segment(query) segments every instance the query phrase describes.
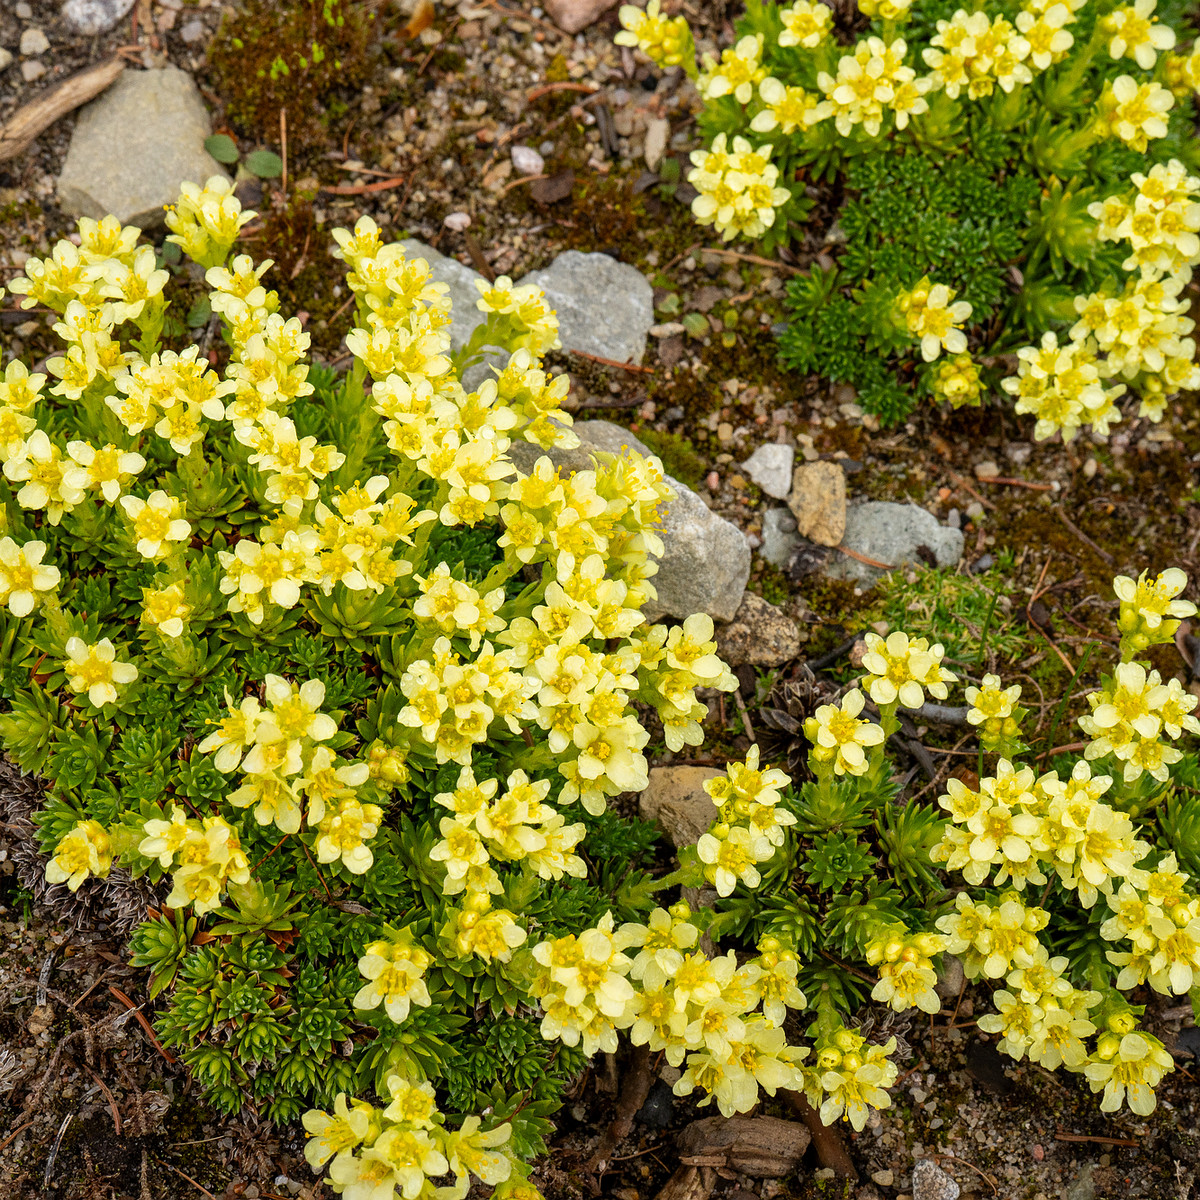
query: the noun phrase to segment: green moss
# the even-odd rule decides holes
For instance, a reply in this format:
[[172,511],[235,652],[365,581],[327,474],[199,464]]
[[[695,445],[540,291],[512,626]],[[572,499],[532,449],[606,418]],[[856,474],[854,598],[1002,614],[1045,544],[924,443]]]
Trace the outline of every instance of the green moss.
[[366,78],[374,13],[347,0],[243,0],[239,11],[226,13],[208,54],[215,88],[225,100],[228,118],[251,135],[273,139],[279,135],[281,110],[286,110],[289,132],[299,145],[319,134],[332,113],[327,106],[340,90],[352,95]]
[[648,429],[641,429],[638,436],[661,460],[667,473],[694,489],[700,486],[707,468],[707,462],[689,439],[679,434]]

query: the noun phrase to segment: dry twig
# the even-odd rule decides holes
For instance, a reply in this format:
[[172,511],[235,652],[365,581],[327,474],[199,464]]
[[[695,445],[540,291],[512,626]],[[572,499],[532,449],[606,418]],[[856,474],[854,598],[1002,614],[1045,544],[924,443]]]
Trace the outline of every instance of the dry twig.
[[124,60],[114,57],[70,77],[41,96],[18,109],[0,131],[0,161],[12,158],[23,152],[37,136],[60,118],[104,91],[112,84],[125,68]]

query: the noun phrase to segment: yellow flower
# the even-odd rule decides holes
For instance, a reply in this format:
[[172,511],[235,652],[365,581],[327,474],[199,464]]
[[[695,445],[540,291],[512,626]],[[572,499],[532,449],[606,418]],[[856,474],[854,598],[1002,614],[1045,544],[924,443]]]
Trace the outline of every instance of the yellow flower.
[[961,355],[967,350],[967,340],[960,327],[971,317],[972,307],[966,301],[953,302],[955,291],[943,284],[933,284],[927,275],[910,290],[902,293],[897,297],[897,304],[905,319],[908,332],[919,340],[923,359],[929,363],[938,357],[943,348],[952,354]]
[[174,583],[160,589],[142,588],[143,606],[141,621],[147,627],[156,629],[166,637],[177,638],[182,635],[187,619],[194,607],[185,601],[182,583]]
[[697,854],[704,867],[705,876],[721,896],[730,896],[739,881],[751,890],[759,885],[761,877],[756,864],[768,861],[774,856],[774,848],[765,836],[753,834],[748,830],[739,826],[731,827],[717,824],[697,841]]
[[29,615],[38,603],[39,593],[54,592],[59,585],[61,577],[58,567],[41,563],[47,548],[43,541],[29,541],[19,546],[11,537],[5,536],[0,539],[0,598],[14,616],[21,617]]
[[743,106],[749,103],[752,97],[754,85],[761,81],[766,72],[761,63],[763,48],[763,34],[743,36],[733,47],[724,50],[719,63],[709,55],[705,56],[704,69],[697,81],[697,88],[704,99],[711,100],[730,94]]
[[1172,93],[1156,82],[1149,82],[1139,85],[1131,76],[1122,75],[1106,85],[1098,103],[1098,114],[1112,135],[1139,152],[1145,153],[1149,140],[1165,137],[1168,131],[1166,116],[1174,104]]
[[1136,0],[1133,4],[1116,9],[1103,18],[1101,23],[1105,32],[1111,35],[1109,54],[1115,61],[1125,57],[1133,58],[1143,70],[1153,70],[1158,52],[1172,49],[1176,42],[1174,30],[1151,19],[1158,0]]
[[828,36],[832,25],[832,11],[827,5],[809,0],[798,0],[793,5],[780,9],[778,15],[784,27],[778,38],[778,44],[782,47],[799,46],[813,50]]
[[1191,602],[1177,598],[1188,585],[1187,575],[1179,568],[1168,568],[1153,579],[1148,579],[1144,570],[1136,581],[1126,576],[1117,576],[1112,583],[1120,604],[1118,623],[1122,636],[1123,658],[1141,653],[1152,644],[1167,643],[1172,640],[1181,620],[1196,615],[1196,606]]
[[304,1148],[305,1158],[315,1172],[331,1158],[347,1155],[379,1132],[378,1114],[374,1106],[356,1100],[351,1108],[344,1093],[338,1093],[334,1102],[334,1111],[332,1115],[316,1109],[306,1111],[301,1118],[308,1139]]
[[1116,1112],[1126,1101],[1132,1112],[1142,1116],[1150,1115],[1156,1106],[1155,1088],[1165,1074],[1174,1069],[1174,1062],[1159,1040],[1144,1032],[1130,1032],[1122,1036],[1108,1032],[1099,1039],[1094,1053],[1083,1072],[1094,1093],[1104,1091],[1100,1109],[1105,1112]]
[[694,51],[691,32],[683,16],[668,18],[662,14],[660,0],[651,0],[644,10],[632,4],[622,5],[617,14],[623,29],[614,36],[616,45],[637,47],[653,61],[661,66],[690,65],[689,61]]
[[383,810],[375,804],[362,804],[352,795],[339,800],[335,807],[330,808],[318,824],[319,836],[316,843],[317,858],[322,864],[340,860],[347,870],[356,875],[362,875],[370,868],[374,860],[372,852],[364,843],[377,834]]
[[433,958],[405,931],[394,941],[379,941],[370,943],[358,961],[358,971],[368,981],[353,998],[355,1009],[374,1009],[382,1003],[390,1020],[399,1025],[407,1019],[412,1003],[427,1008],[432,1002],[423,976]]
[[133,524],[138,553],[150,560],[162,558],[169,552],[169,542],[187,542],[191,536],[191,525],[181,517],[182,509],[180,501],[161,490],[154,490],[146,500],[130,495],[120,496],[121,506]]
[[105,829],[94,819],[78,822],[60,841],[53,856],[46,865],[45,878],[52,884],[65,882],[70,891],[75,892],[88,876],[104,877],[108,875],[112,862],[111,842]]
[[864,774],[868,765],[864,748],[882,744],[885,731],[879,726],[858,716],[865,704],[865,697],[861,690],[855,688],[844,696],[840,705],[822,705],[805,723],[805,735],[812,744],[814,762],[832,762],[834,772],[839,775],[846,774],[857,776]]
[[66,641],[65,648],[67,656],[62,665],[67,677],[67,686],[77,694],[86,693],[90,703],[99,708],[106,704],[116,703],[118,697],[117,686],[132,683],[138,676],[138,669],[134,664],[116,661],[115,647],[110,639],[105,638],[94,644],[87,644],[80,637],[72,636]]
[[978,406],[981,402],[983,392],[979,367],[966,351],[943,360],[934,368],[930,377],[930,390],[936,398],[948,400],[954,410],[966,406]]

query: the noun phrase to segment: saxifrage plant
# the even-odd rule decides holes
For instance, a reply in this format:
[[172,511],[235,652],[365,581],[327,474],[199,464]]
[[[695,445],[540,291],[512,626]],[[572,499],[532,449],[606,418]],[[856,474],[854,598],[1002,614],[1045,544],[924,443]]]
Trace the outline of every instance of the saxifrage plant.
[[[500,280],[480,295],[487,322],[454,361],[444,291],[367,220],[335,233],[359,307],[346,377],[306,367],[303,328],[279,314],[262,265],[232,251],[246,215],[221,179],[187,189],[168,221],[185,253],[205,268],[227,355],[162,346],[169,278],[132,228],[89,221],[11,287],[58,312],[65,351],[40,374],[9,362],[0,394],[5,534],[0,539],[5,751],[51,785],[39,823],[49,878],[75,888],[119,863],[168,893],[132,938],[134,961],[148,968],[159,1033],[226,1112],[248,1104],[281,1121],[304,1114],[309,1158],[349,1200],[465,1196],[474,1177],[503,1197],[537,1197],[529,1176],[567,1082],[623,1035],[682,1069],[675,1090],[736,1113],[783,1089],[804,1090],[824,1118],[862,1124],[898,1076],[893,1041],[872,1041],[849,1020],[867,994],[897,1010],[932,1009],[937,956],[960,953],[969,976],[1005,980],[993,1026],[1009,1052],[1082,1072],[1109,1107],[1148,1111],[1167,1060],[1123,993],[1144,985],[1182,995],[1200,968],[1200,905],[1166,845],[1200,819],[1193,764],[1171,742],[1196,727],[1192,698],[1136,660],[1188,615],[1181,572],[1121,581],[1123,660],[1093,699],[1087,754],[1065,774],[1019,767],[1022,709],[994,678],[967,694],[994,772],[933,804],[897,804],[886,743],[900,709],[948,694],[941,647],[897,633],[869,645],[864,686],[808,717],[812,780],[798,787],[751,753],[709,784],[714,824],[669,875],[651,875],[654,830],[607,809],[609,798],[645,787],[649,712],[673,751],[701,742],[699,688],[732,689],[706,617],[651,627],[639,610],[652,591],[658,507],[668,495],[657,461],[599,455],[595,469],[560,478],[546,456],[525,476],[506,453],[514,436],[548,447],[571,442],[563,381],[540,367],[556,327],[540,293]],[[510,351],[506,368],[468,393],[458,374],[490,344]],[[665,892],[708,882],[717,905],[694,912]],[[742,948],[705,954],[701,933]]]
[[645,11],[626,5],[617,41],[638,46],[656,62],[688,69],[706,103],[700,124],[706,148],[693,153],[694,214],[725,239],[760,240],[766,252],[801,232],[815,184],[826,187],[838,205],[833,266],[815,266],[788,286],[789,322],[781,340],[781,359],[798,370],[853,384],[865,409],[890,423],[906,416],[923,396],[962,407],[1005,392],[1017,396],[1016,412],[1035,415],[1034,437],[1072,439],[1083,426],[1102,436],[1123,416],[1116,402],[1127,393],[1140,399],[1137,415],[1159,421],[1171,396],[1200,386],[1184,289],[1200,256],[1200,155],[1195,128],[1200,49],[1177,50],[1185,25],[1182,1],[1036,0],[961,7],[950,0],[861,0],[858,18],[836,30],[832,9],[815,0],[785,5],[749,0],[734,46],[698,65],[685,20],[663,16],[656,1]]

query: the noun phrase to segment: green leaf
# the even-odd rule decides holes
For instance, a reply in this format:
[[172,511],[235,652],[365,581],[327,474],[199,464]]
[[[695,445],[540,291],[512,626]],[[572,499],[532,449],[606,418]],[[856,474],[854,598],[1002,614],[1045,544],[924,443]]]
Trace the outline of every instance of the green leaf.
[[203,328],[209,321],[211,314],[211,306],[210,299],[206,294],[197,298],[190,308],[186,318],[186,325],[193,330]]
[[687,332],[693,337],[699,338],[705,336],[709,329],[709,324],[704,314],[693,312],[683,316],[682,322]]
[[247,156],[244,162],[246,169],[260,179],[269,179],[279,177],[283,169],[283,164],[281,158],[273,152],[266,150],[257,150]]
[[208,137],[204,144],[207,151],[215,160],[223,164],[232,164],[238,161],[239,154],[236,144],[232,138],[225,134],[215,134]]

